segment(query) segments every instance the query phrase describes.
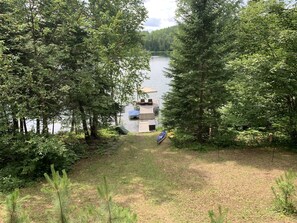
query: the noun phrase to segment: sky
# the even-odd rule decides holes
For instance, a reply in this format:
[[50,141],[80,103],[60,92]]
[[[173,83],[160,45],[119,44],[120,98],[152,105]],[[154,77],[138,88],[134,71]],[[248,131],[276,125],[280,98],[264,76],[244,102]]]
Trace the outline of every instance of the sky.
[[175,17],[176,4],[176,0],[144,0],[144,4],[148,11],[148,18],[144,26],[145,30],[150,31],[151,31],[168,27],[172,26],[176,24],[174,17]]

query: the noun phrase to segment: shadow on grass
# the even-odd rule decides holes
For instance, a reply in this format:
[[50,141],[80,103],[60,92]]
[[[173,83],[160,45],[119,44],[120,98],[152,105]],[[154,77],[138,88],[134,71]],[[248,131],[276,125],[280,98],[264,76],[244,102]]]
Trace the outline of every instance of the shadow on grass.
[[200,158],[204,161],[211,163],[222,162],[235,162],[239,165],[243,166],[247,166],[268,171],[271,170],[276,169],[280,170],[285,171],[289,169],[293,169],[297,170],[297,153],[292,152],[282,149],[278,149],[266,147],[267,148],[256,148],[234,149],[220,149],[218,157],[218,151],[213,151],[206,153],[198,153]]

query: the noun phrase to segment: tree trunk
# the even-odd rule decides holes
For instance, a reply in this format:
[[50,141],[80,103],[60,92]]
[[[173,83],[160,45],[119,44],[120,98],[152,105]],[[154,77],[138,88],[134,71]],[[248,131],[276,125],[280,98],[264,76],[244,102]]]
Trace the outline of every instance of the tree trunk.
[[197,135],[197,139],[199,143],[203,143],[203,134],[204,128],[203,124],[204,108],[203,102],[204,104],[204,85],[205,79],[203,70],[203,66],[202,65],[200,69],[202,72],[200,82],[199,102],[198,117]]
[[291,140],[295,145],[297,142],[297,124],[296,117],[297,109],[296,100],[294,96],[289,95],[286,97],[287,101],[289,120],[289,124],[288,129],[290,130],[290,134]]
[[84,109],[81,103],[79,103],[79,108],[81,115],[82,123],[85,136],[85,139],[86,141],[90,139],[90,135],[88,129],[86,117]]
[[91,135],[92,139],[96,139],[100,138],[98,136],[98,116],[94,111],[93,116],[93,118],[91,128]]
[[26,134],[28,133],[26,122],[26,119],[24,117],[22,118],[25,135]]
[[38,117],[36,120],[36,133],[39,134],[40,134],[40,120]]
[[23,133],[24,131],[23,121],[21,117],[19,120],[20,126],[20,132]]
[[19,128],[18,119],[16,117],[15,113],[12,113],[13,119],[13,132],[16,133],[18,132]]
[[55,120],[53,118],[52,125],[52,135],[54,135],[55,131]]
[[118,124],[118,120],[117,113],[114,114],[115,123],[116,127]]
[[74,132],[75,127],[76,123],[74,111],[73,111],[72,115],[71,124],[71,130],[69,131]]
[[43,124],[42,128],[43,126],[42,130],[42,134],[48,134],[49,133],[48,124],[48,120],[46,116],[43,116],[42,124]]

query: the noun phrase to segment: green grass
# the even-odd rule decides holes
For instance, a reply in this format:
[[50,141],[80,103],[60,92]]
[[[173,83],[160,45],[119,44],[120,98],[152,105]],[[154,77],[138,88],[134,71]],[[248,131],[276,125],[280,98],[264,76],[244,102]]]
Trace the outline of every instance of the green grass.
[[[109,153],[109,148],[105,147],[104,152],[92,151],[89,157],[78,162],[69,174],[73,186],[71,203],[75,206],[76,211],[92,203],[98,203],[96,186],[102,182],[105,175],[114,195],[114,200],[125,207],[130,207],[138,216],[139,222],[163,222],[167,223],[202,222],[209,222],[208,211],[212,209],[217,210],[218,205],[229,209],[228,218],[229,222],[253,222],[262,223],[297,222],[295,217],[284,216],[273,211],[273,195],[271,188],[276,178],[289,168],[297,169],[297,154],[282,150],[276,150],[274,162],[271,162],[272,148],[267,148],[228,150],[221,150],[219,159],[216,151],[203,152],[178,150],[173,148],[168,138],[158,147],[155,140],[158,133],[150,134],[129,135],[120,138],[119,148],[113,145]],[[47,209],[51,207],[49,198],[39,190],[45,182],[41,182],[33,186],[21,190],[22,196],[29,195],[31,196],[25,206],[26,210],[30,213],[32,220],[37,223],[45,222]],[[0,219],[3,219],[4,211],[1,205],[0,210]]]

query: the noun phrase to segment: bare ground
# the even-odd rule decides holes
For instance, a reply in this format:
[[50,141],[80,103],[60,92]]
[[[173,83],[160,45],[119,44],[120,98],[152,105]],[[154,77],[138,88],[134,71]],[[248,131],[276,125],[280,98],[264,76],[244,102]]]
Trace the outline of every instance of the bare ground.
[[[219,155],[216,151],[205,153],[190,151],[177,150],[172,147],[168,138],[158,147],[155,142],[156,134],[129,135],[121,138],[121,148],[115,154],[102,156],[96,153],[89,157],[78,162],[74,167],[69,176],[73,184],[72,203],[77,210],[90,203],[98,202],[96,191],[96,186],[102,182],[102,177],[106,175],[109,184],[114,192],[114,200],[124,206],[129,207],[137,214],[140,223],[166,223],[209,222],[208,211],[212,209],[217,210],[218,205],[229,209],[228,220],[234,223],[282,223],[297,222],[297,217],[289,217],[273,211],[273,195],[271,190],[276,178],[289,169],[297,170],[297,154],[281,150],[276,151],[274,162],[271,162],[272,152],[271,148],[254,149],[222,150]],[[47,209],[51,207],[49,198],[44,193],[40,192],[43,182],[35,186],[23,189],[21,194],[31,196],[25,206],[26,210],[30,213],[32,222],[45,222]],[[0,220],[4,213],[2,204],[0,211]]]

